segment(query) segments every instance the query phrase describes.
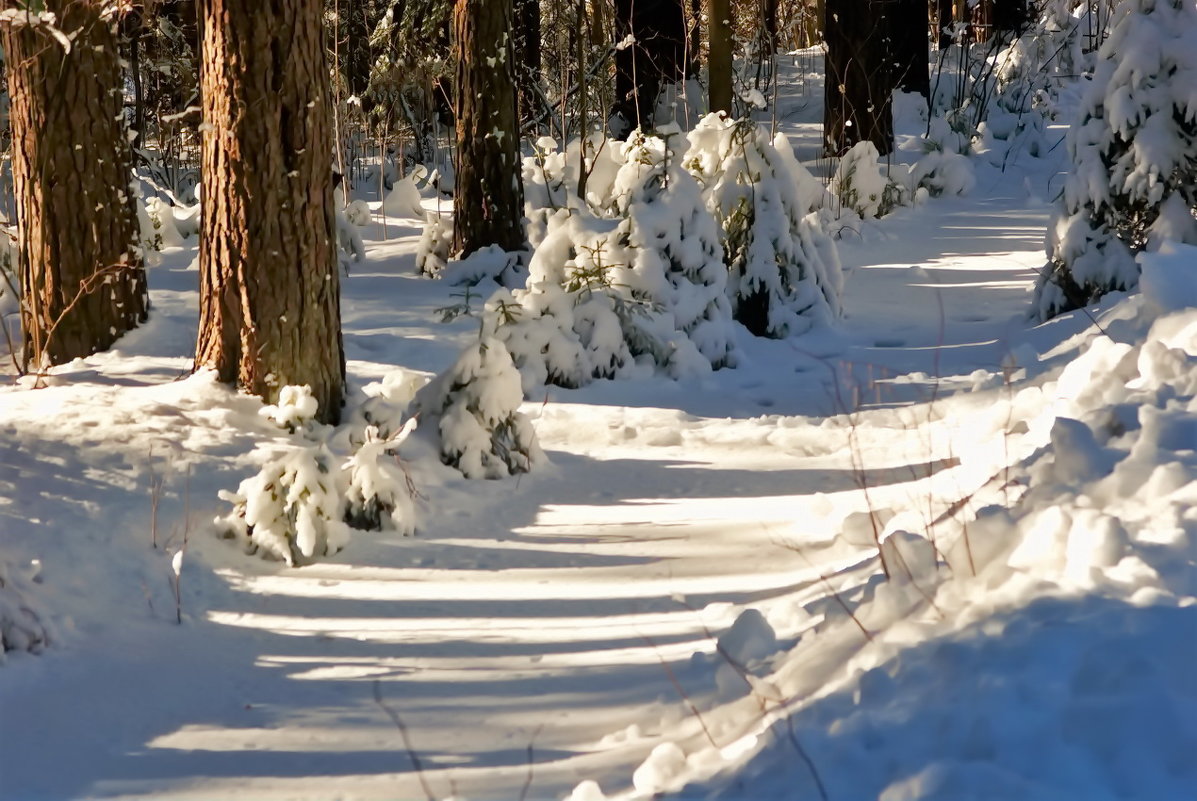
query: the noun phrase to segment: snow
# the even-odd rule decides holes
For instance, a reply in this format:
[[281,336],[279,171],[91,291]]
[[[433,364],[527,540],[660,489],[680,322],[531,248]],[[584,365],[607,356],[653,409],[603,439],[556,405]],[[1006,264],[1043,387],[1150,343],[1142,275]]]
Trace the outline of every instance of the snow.
[[[286,391],[275,410],[189,369],[197,316],[194,238],[164,247],[150,271],[153,316],[113,349],[0,389],[0,626],[6,649],[0,675],[0,798],[455,799],[812,798],[1188,799],[1197,781],[1197,699],[1191,670],[1197,650],[1197,320],[1191,276],[1197,247],[1173,242],[1138,256],[1142,288],[1032,328],[1026,321],[1060,164],[1014,154],[1001,165],[953,150],[972,162],[973,190],[895,209],[834,246],[844,273],[841,320],[785,339],[758,338],[724,319],[699,368],[671,375],[628,358],[581,386],[525,380],[494,327],[497,300],[438,321],[459,290],[416,267],[423,229],[365,197],[374,218],[359,230],[367,255],[342,282],[350,403],[340,428],[315,425],[303,390]],[[820,98],[782,97],[781,130],[801,163],[816,166]],[[541,220],[532,276],[570,267],[561,203]],[[599,310],[574,307],[571,330],[595,358],[619,349]],[[669,235],[666,215],[639,197],[638,230]],[[637,187],[612,159],[594,172],[597,198],[608,184]],[[678,308],[700,316],[724,285],[699,305],[669,286]],[[703,201],[692,184],[678,191],[688,214]],[[706,247],[685,252],[703,270],[715,262]],[[711,357],[735,352],[736,366],[713,371]],[[624,220],[583,219],[589,234]]]

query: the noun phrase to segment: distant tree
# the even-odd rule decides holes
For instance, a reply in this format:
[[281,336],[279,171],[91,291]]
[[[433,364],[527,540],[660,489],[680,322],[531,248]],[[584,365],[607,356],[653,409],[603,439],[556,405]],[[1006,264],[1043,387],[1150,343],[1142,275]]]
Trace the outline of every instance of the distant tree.
[[463,256],[490,245],[512,253],[527,247],[523,223],[523,192],[519,143],[514,46],[512,38],[513,0],[457,0],[454,18],[454,32],[457,72],[455,107],[457,142],[456,192],[454,202],[454,252]]
[[917,93],[926,98],[930,96],[928,8],[926,0],[890,0],[886,5],[884,21],[887,38],[887,66],[892,72],[890,80],[895,88],[905,92]]
[[778,12],[779,0],[760,0],[761,8],[761,17],[765,35],[765,43],[769,53],[774,53],[779,49]]
[[885,25],[877,23],[883,19],[881,8],[885,0],[827,0],[824,24],[826,48],[825,70],[824,141],[826,153],[839,156],[860,141],[871,141],[882,156],[893,150],[892,71],[886,65]]
[[[135,198],[130,190],[131,157],[122,102],[120,61],[115,27],[120,20],[106,13],[111,4],[97,0],[45,0],[40,7],[54,16],[57,40],[48,25],[35,22],[36,16],[8,20],[0,35],[6,61],[12,138],[12,164],[19,233],[19,270],[22,295],[21,318],[24,335],[23,365],[59,364],[103,350],[146,318],[148,303],[145,275],[140,256]],[[22,10],[25,5],[8,0],[0,5],[5,11]]]
[[658,97],[664,87],[684,80],[687,61],[687,35],[686,16],[682,0],[615,0],[615,30],[617,42],[623,42],[632,36],[634,43],[617,51],[615,58],[616,94],[612,117],[612,134],[621,139],[635,128],[651,129],[655,123],[655,110]]
[[542,57],[541,40],[541,15],[540,0],[515,0],[515,41],[517,68],[519,108],[521,117],[528,117],[542,106],[538,89],[541,76]]
[[319,404],[318,419],[329,424],[340,420],[344,375],[332,196],[331,107],[321,0],[290,0],[286,3],[262,3],[255,0],[200,0],[202,31],[201,79],[204,126],[202,145],[203,212],[200,245],[200,323],[195,366],[214,368],[220,378],[274,403],[286,385],[307,385]]
[[708,29],[709,53],[708,68],[709,82],[709,110],[713,112],[721,111],[731,115],[733,111],[733,87],[732,64],[733,49],[732,14],[730,0],[709,0]]

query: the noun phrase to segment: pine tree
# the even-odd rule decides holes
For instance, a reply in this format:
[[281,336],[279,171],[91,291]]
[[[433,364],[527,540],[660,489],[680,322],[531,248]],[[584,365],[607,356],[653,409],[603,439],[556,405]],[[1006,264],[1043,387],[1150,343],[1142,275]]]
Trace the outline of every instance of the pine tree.
[[33,11],[6,21],[2,37],[9,88],[13,175],[17,206],[25,366],[63,363],[104,349],[147,317],[148,296],[137,238],[138,227],[134,196],[131,190],[131,158],[122,109],[121,76],[114,19],[105,16],[106,3],[95,0],[47,0],[42,6],[53,21]]
[[457,0],[454,18],[454,31],[458,65],[455,109],[457,122],[457,182],[454,203],[454,252],[463,256],[493,245],[511,253],[527,247],[523,224],[523,189],[521,180],[514,49],[511,35],[513,12],[512,0]]
[[201,76],[205,129],[202,142],[203,214],[200,247],[200,324],[195,367],[214,367],[220,378],[274,403],[284,386],[307,385],[318,402],[321,422],[339,421],[344,379],[332,190],[331,115],[321,0],[291,0],[263,3],[252,0],[201,0],[203,34]]
[[1197,92],[1197,9],[1191,0],[1126,0],[1117,10],[1111,33],[1100,49],[1095,73],[1066,141],[1074,165],[1049,232],[1049,257],[1036,291],[1035,315],[1041,319],[1090,304],[1110,291],[1135,289],[1139,281],[1135,254],[1157,248],[1165,239],[1197,243]]

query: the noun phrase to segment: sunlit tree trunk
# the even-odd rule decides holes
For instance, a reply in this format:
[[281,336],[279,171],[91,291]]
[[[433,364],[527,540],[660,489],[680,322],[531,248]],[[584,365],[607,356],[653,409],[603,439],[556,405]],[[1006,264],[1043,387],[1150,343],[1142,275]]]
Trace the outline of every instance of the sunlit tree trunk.
[[204,129],[202,144],[203,213],[200,242],[200,324],[195,367],[214,367],[219,377],[273,403],[286,385],[308,385],[319,404],[319,420],[332,423],[339,419],[343,395],[344,365],[340,325],[340,291],[334,246],[330,95],[320,0],[201,0],[202,30],[201,80]]
[[514,47],[510,33],[513,14],[512,0],[457,0],[454,19],[454,39],[458,65],[455,109],[458,150],[454,210],[454,251],[461,256],[494,244],[507,251],[525,250],[526,240],[523,224],[523,192],[519,146]]
[[[103,350],[147,317],[148,295],[140,254],[135,198],[131,188],[131,152],[126,133],[121,87],[122,76],[113,19],[101,15],[107,4],[98,0],[47,0],[42,7],[56,16],[58,30],[73,37],[69,50],[49,34],[44,25],[4,24],[2,37],[9,93],[13,175],[19,231],[19,270],[22,295],[21,320],[24,333],[23,363],[26,367],[59,364]],[[23,9],[23,3],[3,2],[0,9]]]

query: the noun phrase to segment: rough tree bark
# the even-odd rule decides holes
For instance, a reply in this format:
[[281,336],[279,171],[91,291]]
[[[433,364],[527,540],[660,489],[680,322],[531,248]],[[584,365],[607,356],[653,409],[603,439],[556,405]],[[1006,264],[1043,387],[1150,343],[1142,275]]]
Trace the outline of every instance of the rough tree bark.
[[512,0],[457,0],[454,19],[457,72],[455,110],[458,151],[454,203],[454,251],[462,256],[493,244],[510,253],[527,248],[523,222],[523,186],[521,181],[514,51],[510,32],[513,13]]
[[[17,24],[3,26],[2,40],[7,71],[12,139],[12,164],[19,233],[19,270],[22,295],[21,320],[24,332],[23,361],[25,367],[60,364],[104,349],[147,317],[148,297],[138,241],[138,225],[131,183],[131,156],[122,109],[121,75],[114,21],[102,18],[104,3],[97,0],[46,0],[44,9],[55,14],[59,30],[75,35],[69,53],[41,27]],[[0,4],[6,10],[22,6],[10,0]]]
[[722,111],[729,115],[733,114],[732,68],[732,33],[730,0],[709,0],[708,29],[709,52],[708,59],[709,91],[709,111],[714,112]]
[[200,242],[200,323],[195,368],[213,367],[221,378],[273,403],[286,385],[308,385],[319,404],[318,420],[331,423],[339,421],[344,379],[331,178],[331,113],[320,0],[201,0],[202,37],[201,78],[204,130],[202,142],[203,213]]
[[877,24],[883,0],[827,0],[824,24],[826,47],[824,137],[825,151],[830,155],[841,155],[859,141],[872,141],[882,156],[893,150],[892,89],[892,72],[885,64],[884,26]]
[[615,19],[616,41],[621,42],[631,35],[636,43],[617,52],[615,57],[616,79],[616,96],[611,118],[622,119],[621,131],[612,126],[614,134],[620,139],[636,127],[652,129],[657,98],[663,87],[684,80],[686,61],[686,16],[682,0],[615,0]]

